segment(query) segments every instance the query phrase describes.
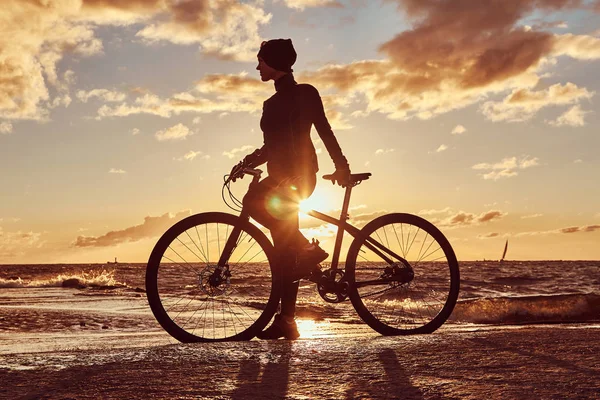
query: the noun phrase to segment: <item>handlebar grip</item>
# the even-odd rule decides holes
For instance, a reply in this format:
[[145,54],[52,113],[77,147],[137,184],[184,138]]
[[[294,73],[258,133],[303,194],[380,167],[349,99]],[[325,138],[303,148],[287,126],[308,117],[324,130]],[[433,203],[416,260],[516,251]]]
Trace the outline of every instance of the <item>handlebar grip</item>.
[[326,180],[330,180],[332,181],[336,179],[335,174],[325,174],[327,175],[323,175],[322,178]]

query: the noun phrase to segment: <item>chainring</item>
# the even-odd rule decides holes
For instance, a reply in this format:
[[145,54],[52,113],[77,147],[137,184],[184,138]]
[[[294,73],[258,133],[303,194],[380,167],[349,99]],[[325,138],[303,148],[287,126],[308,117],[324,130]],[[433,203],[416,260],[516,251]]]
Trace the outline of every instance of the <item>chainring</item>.
[[329,269],[322,272],[317,282],[317,289],[320,296],[328,303],[339,303],[344,301],[348,298],[349,284],[345,278],[344,271],[336,269],[336,270]]

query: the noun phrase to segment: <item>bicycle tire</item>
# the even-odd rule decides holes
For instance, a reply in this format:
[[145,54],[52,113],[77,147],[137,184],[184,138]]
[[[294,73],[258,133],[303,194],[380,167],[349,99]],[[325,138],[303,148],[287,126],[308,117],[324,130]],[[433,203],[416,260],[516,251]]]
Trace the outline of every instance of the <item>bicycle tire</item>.
[[[195,214],[178,222],[165,232],[156,244],[150,256],[146,271],[146,288],[149,305],[158,322],[172,337],[183,343],[196,342],[250,340],[266,326],[276,311],[280,296],[280,280],[273,266],[274,254],[271,242],[255,225],[234,215],[216,212]],[[216,287],[211,286],[209,280],[216,266],[227,237],[234,227],[242,229],[230,261],[231,277]]]
[[[376,331],[384,335],[405,335],[431,333],[438,329],[450,316],[458,298],[460,283],[460,276],[458,263],[451,245],[439,229],[421,217],[403,213],[395,213],[376,218],[361,229],[361,235],[355,238],[349,249],[346,265],[346,273],[349,283],[349,297],[355,309],[363,321]],[[384,282],[385,267],[390,265],[364,244],[369,236],[408,261],[414,273],[414,279],[402,284],[398,282]],[[382,282],[381,284],[370,284],[370,282]],[[426,260],[431,255],[433,259]],[[393,258],[393,262],[399,262]]]

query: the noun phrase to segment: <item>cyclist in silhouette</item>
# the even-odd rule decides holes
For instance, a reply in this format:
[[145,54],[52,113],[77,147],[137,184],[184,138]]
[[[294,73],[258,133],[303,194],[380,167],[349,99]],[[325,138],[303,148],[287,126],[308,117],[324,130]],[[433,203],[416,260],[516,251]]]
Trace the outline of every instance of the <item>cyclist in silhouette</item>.
[[310,242],[299,232],[298,202],[310,196],[315,188],[318,168],[316,152],[309,133],[313,124],[336,166],[334,176],[339,185],[346,186],[350,176],[350,169],[326,117],[318,90],[308,84],[298,84],[294,79],[292,67],[297,57],[291,39],[274,39],[262,43],[258,55],[258,69],[263,82],[274,80],[276,93],[264,102],[260,126],[263,133],[264,145],[247,156],[233,168],[230,175],[235,179],[243,168],[256,167],[266,162],[268,176],[246,194],[242,202],[254,219],[270,230],[276,252],[276,265],[283,270],[284,278],[281,302],[281,313],[276,315],[273,324],[257,336],[262,339],[298,338],[299,334],[294,318],[299,279],[319,270],[317,264],[327,258],[328,254],[320,248],[317,241]]

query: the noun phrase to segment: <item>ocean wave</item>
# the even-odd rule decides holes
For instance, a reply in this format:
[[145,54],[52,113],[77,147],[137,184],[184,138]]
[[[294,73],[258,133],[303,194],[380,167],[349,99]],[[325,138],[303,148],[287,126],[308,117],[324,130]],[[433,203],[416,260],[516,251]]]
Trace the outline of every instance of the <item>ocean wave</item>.
[[29,280],[23,279],[19,277],[9,278],[0,278],[0,288],[34,288],[57,287],[68,287],[83,288],[87,287],[98,288],[108,288],[127,287],[126,283],[118,282],[115,278],[115,270],[101,270],[99,271],[85,271],[70,273],[58,274],[45,279],[41,278]]
[[521,323],[540,323],[577,322],[600,321],[600,294],[568,294],[507,297],[482,298],[459,301],[454,309],[451,319],[455,321],[488,324]]

